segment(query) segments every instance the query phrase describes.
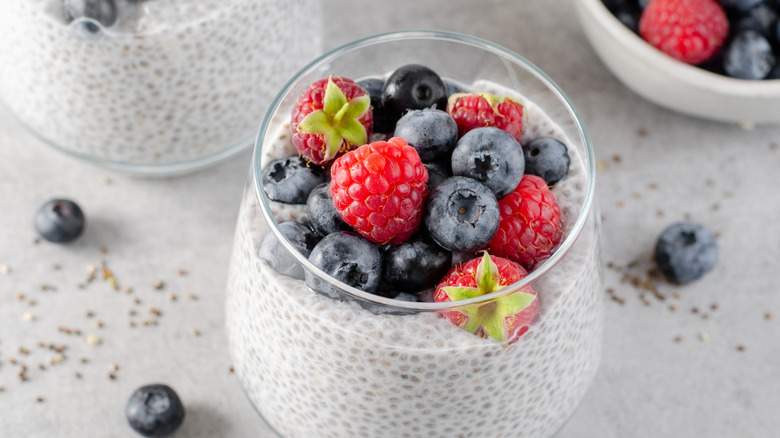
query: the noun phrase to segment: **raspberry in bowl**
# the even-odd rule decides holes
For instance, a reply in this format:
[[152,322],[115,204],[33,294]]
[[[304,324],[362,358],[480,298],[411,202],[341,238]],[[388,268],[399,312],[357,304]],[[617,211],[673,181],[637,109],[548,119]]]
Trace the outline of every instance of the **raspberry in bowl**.
[[306,27],[299,24],[302,17],[319,16],[320,1],[309,0],[5,0],[0,20],[0,99],[23,125],[54,148],[87,161],[130,173],[145,175],[182,173],[214,164],[250,146],[256,133],[257,120],[284,81],[320,51],[321,24],[308,18]]
[[[602,332],[601,263],[599,257],[598,214],[593,200],[594,160],[590,140],[578,114],[561,90],[532,64],[502,47],[465,35],[440,32],[401,32],[365,38],[323,55],[291,79],[270,106],[260,130],[239,216],[227,290],[226,317],[233,366],[248,396],[263,418],[282,437],[380,437],[509,436],[552,437],[572,414],[593,379],[600,357]],[[559,180],[549,186],[548,174]]]

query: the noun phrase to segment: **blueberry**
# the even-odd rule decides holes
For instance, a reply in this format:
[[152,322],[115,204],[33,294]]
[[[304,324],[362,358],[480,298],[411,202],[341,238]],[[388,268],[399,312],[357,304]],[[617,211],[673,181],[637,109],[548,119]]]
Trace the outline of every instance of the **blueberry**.
[[760,5],[750,10],[735,21],[732,21],[733,25],[731,30],[734,35],[743,30],[753,30],[759,32],[770,41],[775,37],[774,33],[778,22],[778,13],[768,5]]
[[739,12],[746,12],[764,3],[767,0],[719,0],[720,4],[725,8],[731,9],[735,10]]
[[34,219],[34,225],[36,230],[41,237],[50,242],[57,243],[66,243],[74,240],[81,235],[85,226],[85,218],[82,209],[73,201],[66,199],[52,199],[41,206],[36,213]]
[[[258,252],[258,258],[266,262],[278,273],[298,279],[304,279],[304,269],[297,261],[293,255],[283,246],[274,233],[269,232],[264,238],[259,247]],[[310,229],[305,225],[293,221],[281,222],[278,228],[282,235],[286,237],[293,247],[307,259],[319,240],[319,237]]]
[[635,33],[639,33],[639,20],[641,13],[641,11],[634,8],[625,8],[617,10],[614,14],[617,19],[625,26],[630,30]]
[[411,110],[399,119],[395,128],[394,136],[403,138],[417,151],[421,161],[428,162],[448,156],[457,143],[458,133],[458,127],[454,119],[444,110],[427,108],[420,110]]
[[507,132],[494,127],[475,128],[461,137],[451,156],[452,171],[454,176],[465,176],[481,182],[491,189],[499,199],[514,190],[520,182],[525,168],[525,161],[522,148],[518,142]]
[[[448,97],[456,93],[461,93],[466,92],[466,88],[451,80],[442,78],[442,80],[445,86],[447,95]],[[444,109],[443,107],[439,109]]]
[[310,192],[306,202],[306,212],[309,223],[314,231],[320,235],[323,236],[340,231],[350,231],[351,227],[345,222],[341,218],[334,206],[332,200],[329,183],[322,183],[316,187]]
[[185,412],[182,403],[175,391],[167,385],[155,384],[141,387],[132,394],[126,406],[126,417],[131,427],[138,433],[146,437],[165,437],[171,435],[183,423]]
[[724,53],[724,68],[728,76],[741,79],[756,80],[765,78],[773,68],[775,63],[775,58],[770,44],[765,37],[758,32],[753,30],[744,30],[737,33],[732,40],[726,47]]
[[[337,232],[329,235],[322,239],[314,248],[309,257],[309,261],[336,280],[366,292],[373,293],[377,290],[381,277],[382,268],[380,251],[377,245],[354,233],[348,232]],[[340,291],[312,273],[307,271],[305,275],[307,285],[312,289],[333,298],[342,300],[346,298]]]
[[383,93],[383,100],[385,108],[395,113],[397,119],[408,110],[429,108],[435,105],[438,109],[446,110],[447,100],[447,90],[441,78],[430,68],[416,64],[410,64],[401,67],[394,71],[384,84]]
[[430,194],[424,214],[424,223],[431,237],[442,247],[451,251],[473,252],[484,248],[490,241],[498,229],[500,218],[498,203],[494,193],[486,186],[473,179],[460,176],[454,176],[437,185]]
[[[85,18],[93,19],[106,27],[113,25],[116,21],[117,17],[117,8],[114,0],[63,0],[63,5],[66,18],[68,22],[78,19]],[[94,33],[100,30],[98,26],[90,22],[86,22],[85,27],[88,31]]]
[[383,257],[383,280],[390,285],[403,291],[416,292],[432,287],[446,274],[451,265],[451,253],[441,248],[435,243],[422,238],[417,238],[387,250]]
[[655,249],[655,260],[659,269],[668,280],[682,284],[691,282],[700,278],[714,268],[717,261],[718,253],[716,238],[712,232],[700,224],[689,222],[682,222],[671,225],[663,231],[658,240]]
[[427,184],[429,191],[437,185],[452,175],[450,167],[449,159],[446,161],[436,161],[425,163],[425,166],[428,172],[428,179]]
[[378,78],[367,78],[355,82],[369,94],[371,101],[373,120],[373,132],[380,133],[391,133],[394,129],[396,118],[393,114],[385,109],[382,99],[382,92],[384,85],[384,81]]
[[297,155],[270,161],[262,171],[262,179],[264,190],[271,200],[292,204],[305,204],[310,192],[318,185],[326,181],[327,175],[321,167],[310,163]]
[[534,140],[523,147],[523,151],[525,159],[525,173],[542,177],[548,185],[554,185],[568,174],[570,163],[570,159],[566,145],[556,139],[548,137],[542,137]]

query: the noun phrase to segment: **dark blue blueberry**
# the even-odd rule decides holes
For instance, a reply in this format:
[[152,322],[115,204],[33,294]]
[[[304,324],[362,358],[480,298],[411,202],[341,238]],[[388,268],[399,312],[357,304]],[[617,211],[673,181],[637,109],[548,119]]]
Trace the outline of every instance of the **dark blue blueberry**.
[[185,413],[182,403],[175,391],[167,385],[155,384],[141,387],[132,394],[126,406],[126,416],[129,424],[136,432],[146,437],[167,437],[174,433],[183,422]]
[[641,14],[640,11],[633,8],[618,9],[614,14],[617,19],[625,26],[630,30],[635,33],[639,33],[639,19]]
[[[304,279],[304,269],[297,261],[294,256],[282,244],[273,232],[269,232],[264,238],[258,249],[258,258],[266,262],[278,273],[298,279]],[[312,250],[319,241],[319,237],[310,229],[306,226],[300,223],[292,221],[279,223],[279,231],[292,245],[294,249],[301,253],[303,257],[308,258]]]
[[662,274],[670,281],[682,284],[697,280],[713,269],[717,261],[718,253],[716,238],[712,232],[700,224],[689,222],[683,222],[674,224],[665,229],[658,239],[655,249],[655,261]]
[[36,213],[34,219],[34,225],[36,230],[41,237],[50,242],[57,243],[66,243],[74,240],[81,235],[85,226],[85,217],[80,207],[73,201],[66,199],[52,199],[41,206]]
[[[461,93],[466,92],[466,89],[459,84],[451,80],[442,78],[442,80],[445,86],[447,93],[448,97],[456,93]],[[444,109],[443,107],[439,109]]]
[[767,77],[767,79],[780,79],[780,63],[777,63]]
[[447,161],[436,161],[425,163],[425,166],[428,172],[428,178],[427,185],[430,191],[434,187],[452,175],[450,168],[449,158]]
[[554,185],[568,174],[570,163],[570,159],[566,145],[556,139],[548,137],[542,137],[534,140],[527,144],[523,149],[525,160],[525,173],[538,176],[544,179],[548,185]]
[[[381,280],[382,268],[381,254],[377,245],[354,233],[348,232],[337,232],[329,235],[322,239],[314,248],[309,257],[309,261],[336,280],[369,293],[375,293]],[[348,300],[349,298],[339,290],[308,270],[305,275],[307,285],[314,290],[335,299]]]
[[384,254],[383,261],[383,280],[396,289],[411,292],[417,292],[435,286],[447,272],[451,266],[451,253],[441,248],[435,243],[422,238],[418,238],[406,242],[398,246],[389,248]]
[[720,4],[725,8],[733,10],[740,12],[746,12],[764,3],[767,0],[719,0]]
[[602,0],[602,2],[610,11],[614,13],[617,9],[623,8],[631,4],[636,2],[638,0]]
[[771,42],[775,36],[774,34],[778,23],[778,14],[774,9],[767,5],[759,5],[746,13],[736,20],[732,20],[731,33],[736,34],[744,30],[753,30],[759,32]]
[[651,0],[638,0],[637,3],[638,7],[643,10],[643,9],[647,7]]
[[449,156],[458,141],[458,127],[453,118],[446,112],[440,109],[425,109],[421,110],[411,110],[401,117],[396,124],[394,136],[403,138],[417,151],[421,161],[428,162]]
[[451,161],[453,175],[472,178],[484,184],[493,191],[498,199],[513,191],[519,183],[525,170],[525,161],[521,145],[507,132],[494,127],[487,127],[473,129],[462,136],[452,154]]
[[409,110],[429,108],[434,106],[439,109],[446,110],[447,100],[447,90],[441,78],[430,68],[416,64],[409,64],[396,69],[385,82],[383,90],[383,100],[386,110],[391,111],[396,114],[396,120]]
[[351,227],[347,223],[342,220],[334,206],[332,200],[329,183],[322,183],[313,189],[309,195],[306,204],[306,212],[309,223],[314,231],[322,236],[341,231],[350,231]]
[[[68,22],[79,19],[86,18],[94,20],[98,22],[105,27],[109,27],[115,23],[117,18],[117,8],[114,0],[63,0],[63,6],[66,18]],[[94,33],[99,32],[99,27],[93,23],[89,22],[85,22],[84,26],[87,31]]]
[[327,175],[322,168],[309,162],[297,155],[270,161],[262,171],[262,180],[264,189],[269,198],[275,201],[292,204],[305,204],[310,191],[326,180]]
[[498,204],[495,194],[485,185],[473,179],[460,176],[454,176],[437,185],[430,193],[424,214],[424,223],[431,237],[442,247],[451,251],[473,252],[484,248],[497,231],[500,220]]
[[740,79],[753,80],[764,79],[769,73],[775,65],[775,58],[770,44],[764,36],[753,30],[744,30],[737,33],[729,44],[725,47],[724,56],[724,69],[728,76]]
[[389,133],[393,132],[397,118],[392,112],[388,112],[385,108],[382,99],[382,93],[384,85],[384,81],[378,78],[366,78],[355,82],[369,94],[371,101],[373,120],[373,132],[380,133]]

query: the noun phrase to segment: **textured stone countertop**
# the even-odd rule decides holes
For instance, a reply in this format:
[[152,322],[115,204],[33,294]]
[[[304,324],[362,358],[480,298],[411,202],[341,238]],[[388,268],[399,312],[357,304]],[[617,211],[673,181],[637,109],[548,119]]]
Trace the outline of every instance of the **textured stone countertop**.
[[[599,162],[597,195],[603,217],[603,257],[608,264],[604,284],[617,299],[605,292],[606,324],[602,365],[581,406],[561,432],[559,438],[752,437],[778,436],[780,397],[780,198],[774,188],[780,161],[780,127],[759,127],[752,131],[682,116],[644,101],[620,84],[598,59],[584,37],[570,2],[559,0],[490,1],[412,0],[367,3],[354,0],[327,0],[325,47],[331,48],[361,36],[397,29],[446,29],[475,35],[503,45],[534,62],[564,89],[585,118]],[[0,326],[0,437],[133,437],[124,419],[124,404],[134,388],[150,382],[166,382],[176,388],[186,404],[187,418],[177,437],[271,437],[230,372],[223,318],[224,287],[237,211],[248,168],[249,151],[200,173],[167,180],[132,179],[81,163],[50,149],[19,126],[5,109],[0,109],[0,266]],[[658,283],[659,297],[632,284],[632,276],[642,281],[657,234],[666,226],[687,216],[719,232],[720,260],[715,270],[699,282],[681,287]],[[87,213],[86,234],[73,245],[35,244],[31,217],[39,205],[55,195],[76,199]],[[121,290],[115,292],[103,278],[100,262],[113,273]],[[76,285],[86,280],[88,265],[98,266],[97,279],[82,290]],[[61,363],[48,344],[69,346]],[[92,347],[81,339],[88,334],[98,335],[102,342]],[[27,365],[27,382],[18,379],[19,363]],[[59,328],[81,331],[81,335],[63,333]],[[635,259],[639,266],[622,269]],[[143,325],[156,318],[157,326]]]

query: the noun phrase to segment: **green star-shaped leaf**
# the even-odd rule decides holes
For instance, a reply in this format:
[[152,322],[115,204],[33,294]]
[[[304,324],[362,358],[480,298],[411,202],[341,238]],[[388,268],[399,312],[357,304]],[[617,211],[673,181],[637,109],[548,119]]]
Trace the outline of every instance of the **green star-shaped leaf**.
[[[462,328],[472,333],[485,337],[489,336],[500,342],[505,341],[509,335],[506,323],[506,318],[521,311],[529,306],[536,299],[535,295],[519,291],[480,305],[458,309],[468,317]],[[500,283],[498,268],[486,251],[476,270],[476,279],[477,287],[462,287],[452,286],[443,288],[452,301],[457,301],[481,296],[496,291],[503,287]]]
[[310,134],[322,134],[325,147],[324,160],[328,161],[337,155],[340,150],[350,145],[360,146],[368,142],[368,132],[360,120],[370,108],[370,98],[367,94],[354,98],[350,102],[344,93],[334,82],[331,76],[326,87],[322,109],[313,111],[305,117],[297,127],[299,132]]

